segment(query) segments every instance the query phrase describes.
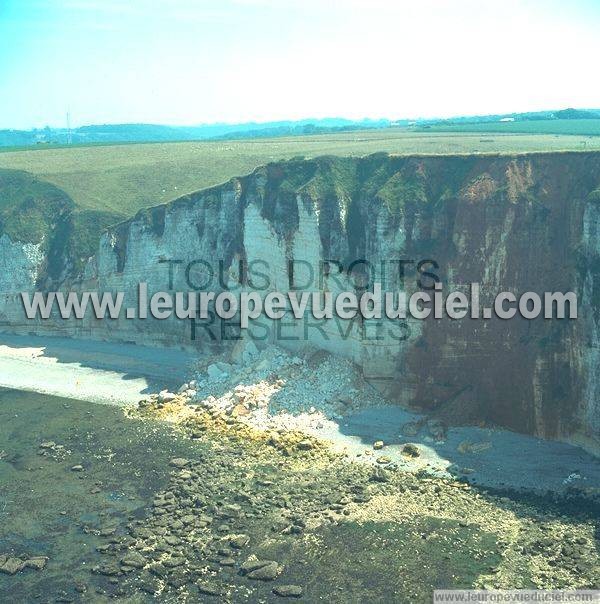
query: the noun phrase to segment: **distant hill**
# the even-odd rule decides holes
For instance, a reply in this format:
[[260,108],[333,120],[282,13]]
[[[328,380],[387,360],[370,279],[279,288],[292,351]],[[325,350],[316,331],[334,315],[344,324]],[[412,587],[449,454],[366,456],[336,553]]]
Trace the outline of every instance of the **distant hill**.
[[568,108],[568,109],[549,111],[518,113],[495,114],[476,116],[462,116],[445,119],[423,119],[417,121],[417,125],[452,125],[493,123],[501,121],[530,122],[563,120],[600,119],[600,109],[580,109]]
[[[151,124],[112,124],[83,126],[71,130],[71,143],[78,144],[125,143],[130,142],[158,142],[248,138],[316,134],[370,128],[386,128],[392,123],[388,120],[367,120],[354,121],[341,118],[327,118],[323,119],[308,119],[296,121],[283,121],[260,123],[253,122],[236,124],[212,124],[193,126],[174,126]],[[65,128],[48,128],[24,130],[0,130],[0,146],[62,145],[69,143],[69,131]]]
[[554,113],[554,118],[559,119],[600,119],[600,110],[579,110],[570,108],[564,110],[558,111]]

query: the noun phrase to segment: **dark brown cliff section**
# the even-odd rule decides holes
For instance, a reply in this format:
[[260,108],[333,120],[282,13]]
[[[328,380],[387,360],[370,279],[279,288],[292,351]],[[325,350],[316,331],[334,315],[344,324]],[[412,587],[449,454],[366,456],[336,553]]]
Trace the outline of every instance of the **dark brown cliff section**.
[[[428,195],[428,208],[417,213],[420,223],[419,236],[412,239],[408,230],[409,252],[437,260],[446,289],[465,289],[469,283],[481,283],[483,306],[491,306],[495,295],[504,290],[517,294],[576,291],[582,301],[581,245],[585,210],[588,198],[600,181],[600,158],[596,155],[563,154],[531,156],[524,158],[485,158],[465,163],[461,188],[452,187],[443,204]],[[503,425],[519,431],[553,438],[565,436],[580,428],[588,377],[585,366],[586,327],[597,315],[597,307],[582,306],[579,321],[539,319],[426,321],[422,334],[404,360],[415,383],[413,405],[437,411],[448,420]],[[420,166],[426,176],[432,194],[437,183],[457,182],[448,173],[449,163],[443,160],[426,160]]]

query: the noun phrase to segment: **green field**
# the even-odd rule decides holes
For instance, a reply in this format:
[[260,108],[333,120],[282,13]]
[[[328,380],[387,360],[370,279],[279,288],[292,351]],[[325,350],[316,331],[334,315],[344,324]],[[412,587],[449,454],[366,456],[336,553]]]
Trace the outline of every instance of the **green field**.
[[482,134],[417,132],[399,128],[324,135],[232,141],[137,144],[9,151],[0,153],[0,167],[25,170],[63,189],[80,208],[108,212],[117,220],[129,217],[142,208],[159,204],[193,191],[223,182],[234,176],[248,173],[258,166],[272,161],[299,156],[313,157],[326,154],[359,156],[382,151],[395,154],[521,153],[528,152],[600,149],[600,138],[592,139],[582,136],[500,134],[491,136]]
[[[518,133],[529,134],[570,135],[584,137],[591,137],[600,136],[600,119],[558,119],[554,120],[533,120],[509,122],[501,122],[469,123],[450,125],[433,125],[428,130],[436,132],[457,133],[472,133],[477,132],[514,134]],[[587,144],[591,146],[598,145],[598,141],[588,139]]]

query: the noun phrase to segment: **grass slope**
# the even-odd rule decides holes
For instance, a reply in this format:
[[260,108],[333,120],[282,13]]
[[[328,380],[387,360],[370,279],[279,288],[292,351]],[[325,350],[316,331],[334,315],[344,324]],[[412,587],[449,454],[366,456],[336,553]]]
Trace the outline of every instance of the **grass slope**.
[[0,236],[6,234],[14,241],[28,243],[41,244],[43,250],[48,256],[48,272],[51,277],[58,277],[64,262],[64,255],[67,254],[77,269],[82,268],[86,259],[96,251],[101,232],[119,219],[119,215],[109,211],[95,210],[78,207],[67,193],[55,185],[37,177],[26,171],[0,168]]
[[22,171],[0,169],[0,234],[6,233],[11,239],[31,243],[38,243],[53,228],[59,217],[63,214],[71,211],[75,205],[66,193],[50,183],[39,180],[29,173]]

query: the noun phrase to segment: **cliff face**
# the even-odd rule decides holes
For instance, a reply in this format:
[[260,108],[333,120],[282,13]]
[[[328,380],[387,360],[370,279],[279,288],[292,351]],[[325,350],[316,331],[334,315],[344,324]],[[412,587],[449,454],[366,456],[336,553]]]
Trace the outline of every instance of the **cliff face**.
[[[579,299],[579,320],[426,320],[378,324],[374,321],[288,322],[285,333],[261,319],[252,326],[255,337],[276,340],[282,345],[299,348],[309,343],[356,360],[366,373],[382,383],[399,403],[435,410],[454,421],[484,421],[547,437],[562,438],[578,435],[600,441],[600,334],[598,320],[600,273],[600,153],[547,154],[543,155],[398,158],[380,154],[359,159],[325,158],[275,163],[230,182],[139,213],[136,217],[109,230],[101,239],[99,249],[81,274],[73,267],[67,278],[43,275],[45,263],[16,241],[0,239],[0,265],[27,266],[3,285],[6,292],[34,289],[36,283],[61,282],[64,288],[123,290],[132,305],[137,284],[146,280],[150,291],[189,290],[189,285],[202,282],[207,290],[252,286],[252,277],[243,267],[253,266],[268,278],[270,290],[287,291],[291,285],[317,291],[322,266],[330,267],[321,284],[332,292],[353,289],[361,277],[370,282],[385,280],[386,289],[414,290],[419,276],[418,262],[430,259],[421,269],[439,275],[446,291],[463,290],[473,281],[481,284],[483,306],[501,291],[576,291]],[[171,319],[97,321],[87,318],[84,323],[49,320],[35,328],[85,337],[105,337],[173,345],[195,344],[224,334],[197,322],[194,342],[190,342],[190,323]],[[10,328],[32,331],[14,297],[7,293],[0,309],[0,316]],[[215,269],[215,279],[207,283],[207,262]],[[224,275],[219,284],[219,261]]]

